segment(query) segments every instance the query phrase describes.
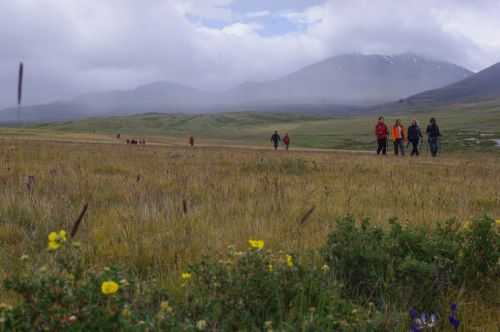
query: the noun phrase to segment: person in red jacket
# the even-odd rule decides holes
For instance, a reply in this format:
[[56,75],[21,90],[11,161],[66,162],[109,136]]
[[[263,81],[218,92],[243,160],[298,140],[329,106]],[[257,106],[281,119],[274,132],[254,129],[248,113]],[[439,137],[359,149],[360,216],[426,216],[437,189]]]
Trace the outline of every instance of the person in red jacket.
[[384,122],[384,117],[380,116],[377,123],[375,127],[375,135],[377,139],[377,144],[378,146],[377,151],[377,155],[378,155],[382,152],[383,155],[386,155],[387,149],[387,145],[388,129],[385,123]]
[[290,143],[290,139],[288,133],[286,133],[283,139],[283,143],[285,144],[286,148],[287,151],[289,148]]

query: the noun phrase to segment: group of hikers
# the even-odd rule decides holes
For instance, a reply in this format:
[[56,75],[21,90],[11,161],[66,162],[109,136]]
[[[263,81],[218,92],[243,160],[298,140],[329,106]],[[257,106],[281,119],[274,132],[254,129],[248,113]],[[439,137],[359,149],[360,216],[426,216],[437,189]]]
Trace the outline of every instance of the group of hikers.
[[[416,119],[413,119],[410,126],[406,130],[400,119],[397,119],[389,132],[387,125],[385,124],[384,117],[380,116],[375,127],[375,135],[377,139],[377,155],[381,153],[386,156],[389,135],[393,142],[394,146],[394,154],[404,156],[405,154],[405,142],[412,145],[411,156],[419,156],[420,152],[419,150],[420,142],[423,137],[423,135]],[[435,118],[431,118],[426,129],[426,133],[430,150],[432,157],[436,157],[439,149],[439,140],[441,136],[440,130]]]
[[273,144],[275,150],[277,150],[281,141],[282,141],[285,146],[286,150],[290,149],[289,148],[290,143],[290,139],[288,133],[286,133],[282,140],[281,138],[277,131],[275,131],[273,135],[271,137],[271,141]]
[[[387,155],[389,137],[392,140],[394,145],[394,154],[404,156],[405,154],[405,142],[407,148],[410,143],[412,146],[411,156],[419,156],[420,154],[419,148],[421,139],[424,137],[419,125],[416,119],[413,119],[407,130],[399,119],[396,120],[390,131],[385,123],[384,117],[380,116],[375,127],[375,134],[377,141],[377,155]],[[435,118],[431,118],[426,129],[426,133],[431,154],[433,157],[437,156],[439,148],[439,139],[441,136],[440,130]],[[290,138],[287,132],[282,140],[280,136],[276,130],[270,139],[276,151],[278,148],[281,141],[283,143],[288,151],[290,144]]]

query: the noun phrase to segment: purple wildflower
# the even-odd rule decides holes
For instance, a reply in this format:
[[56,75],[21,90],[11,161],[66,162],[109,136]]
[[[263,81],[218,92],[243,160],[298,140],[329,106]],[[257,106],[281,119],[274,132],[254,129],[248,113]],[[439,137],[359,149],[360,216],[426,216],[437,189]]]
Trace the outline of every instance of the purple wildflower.
[[457,317],[457,312],[458,308],[457,304],[453,303],[451,306],[451,313],[449,317],[449,321],[450,323],[453,327],[455,331],[458,331],[459,325],[460,325],[460,321]]

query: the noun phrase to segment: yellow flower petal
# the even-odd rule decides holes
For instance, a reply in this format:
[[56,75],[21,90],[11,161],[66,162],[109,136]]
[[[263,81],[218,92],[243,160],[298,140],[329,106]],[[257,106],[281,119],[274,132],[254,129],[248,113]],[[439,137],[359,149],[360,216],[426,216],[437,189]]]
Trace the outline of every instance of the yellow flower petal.
[[114,294],[119,290],[119,286],[116,282],[112,281],[104,281],[101,286],[101,292],[105,295],[110,295]]
[[192,276],[191,273],[189,273],[185,272],[181,274],[181,278],[184,280],[188,280],[191,279]]
[[52,251],[53,251],[57,250],[60,246],[60,244],[56,241],[49,241],[48,245],[48,249]]
[[55,232],[51,232],[50,234],[49,232],[48,239],[48,240],[52,242],[57,241],[58,237],[58,234]]
[[262,240],[248,240],[249,244],[252,248],[259,249],[263,249],[264,245],[264,241]]
[[68,240],[67,239],[67,235],[65,231],[63,230],[62,229],[59,233],[59,237],[64,241]]
[[294,265],[293,259],[291,255],[286,255],[287,263],[288,267],[293,267]]

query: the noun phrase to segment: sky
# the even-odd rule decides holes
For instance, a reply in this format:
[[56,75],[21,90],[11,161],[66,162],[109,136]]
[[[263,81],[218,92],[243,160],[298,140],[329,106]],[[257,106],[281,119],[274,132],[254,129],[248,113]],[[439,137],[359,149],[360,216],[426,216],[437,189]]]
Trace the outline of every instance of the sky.
[[34,104],[67,99],[90,92],[132,88],[155,81],[170,81],[207,90],[222,90],[249,81],[261,81],[275,79],[313,63],[338,54],[353,53],[389,55],[410,52],[455,63],[477,72],[500,60],[500,0],[490,0],[258,0],[0,0],[0,108],[14,106],[16,102],[17,71],[20,60],[24,62],[25,69],[24,104]]

